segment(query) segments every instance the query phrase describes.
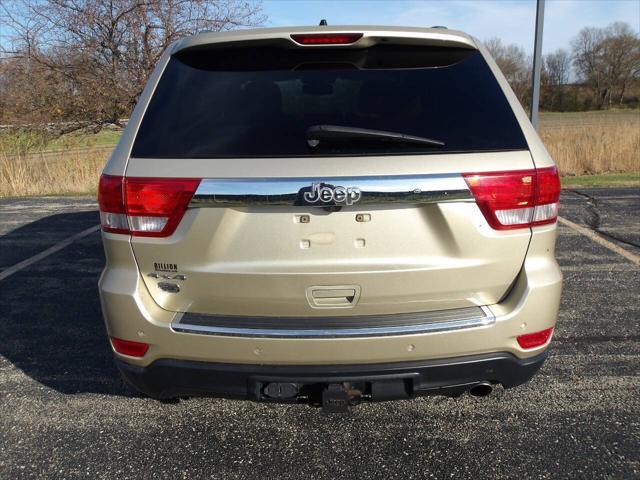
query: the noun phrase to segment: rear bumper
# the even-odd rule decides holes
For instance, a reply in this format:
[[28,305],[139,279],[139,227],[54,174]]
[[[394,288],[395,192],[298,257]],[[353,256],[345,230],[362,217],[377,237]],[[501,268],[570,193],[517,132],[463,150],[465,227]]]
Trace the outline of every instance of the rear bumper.
[[[116,358],[116,363],[125,380],[145,395],[161,399],[183,396],[210,396],[261,401],[313,401],[314,394],[328,384],[348,382],[362,391],[364,398],[376,401],[409,398],[424,395],[454,395],[466,391],[472,386],[484,381],[510,388],[525,383],[539,370],[547,356],[547,351],[522,360],[509,353],[496,353],[426,361],[380,364],[350,365],[261,365],[225,364],[166,359],[160,359],[145,367],[128,364]],[[294,384],[299,394],[287,399],[268,398],[263,391],[268,383],[283,383]]]
[[[478,307],[486,311],[485,316],[470,318],[478,323],[459,326],[448,317],[446,323],[426,315],[451,315],[452,310],[412,314],[393,314],[393,318],[321,316],[314,316],[312,325],[300,318],[294,322],[298,327],[307,329],[292,336],[283,335],[277,322],[284,319],[271,318],[268,325],[261,324],[264,318],[245,317],[233,326],[228,323],[239,319],[211,318],[201,319],[162,309],[151,298],[139,273],[129,244],[115,246],[115,239],[105,243],[109,263],[100,280],[100,294],[105,322],[109,335],[117,338],[148,343],[149,349],[143,357],[137,358],[116,354],[120,361],[142,368],[165,364],[168,358],[183,364],[228,365],[298,366],[303,370],[313,366],[332,369],[334,365],[397,365],[426,362],[503,352],[521,360],[537,357],[547,346],[528,350],[522,349],[516,340],[519,335],[540,331],[554,326],[558,315],[562,275],[552,255],[556,229],[545,226],[536,228],[524,265],[508,294],[499,303]],[[327,325],[341,327],[343,335],[308,335],[308,328],[320,330]],[[350,324],[357,323],[357,332],[353,332]],[[252,328],[240,332],[236,326]],[[440,322],[444,324],[442,329],[436,327]],[[268,332],[256,332],[266,327]],[[468,317],[456,319],[466,322]]]

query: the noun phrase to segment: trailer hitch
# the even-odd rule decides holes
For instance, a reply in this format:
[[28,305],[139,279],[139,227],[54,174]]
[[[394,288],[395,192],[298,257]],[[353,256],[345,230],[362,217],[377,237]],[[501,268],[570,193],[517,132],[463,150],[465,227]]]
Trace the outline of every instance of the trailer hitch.
[[362,392],[355,388],[354,389],[350,383],[344,382],[346,383],[336,383],[328,384],[322,392],[322,411],[325,413],[349,413],[351,405],[356,405],[360,400],[362,396]]

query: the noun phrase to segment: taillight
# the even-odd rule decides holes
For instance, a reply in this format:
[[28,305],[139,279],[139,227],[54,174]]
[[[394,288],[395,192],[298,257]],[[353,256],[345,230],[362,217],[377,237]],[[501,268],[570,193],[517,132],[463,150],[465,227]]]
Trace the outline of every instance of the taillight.
[[556,167],[539,169],[481,173],[464,173],[463,176],[472,192],[481,211],[492,228],[499,230],[513,229],[553,223],[557,220],[560,191],[560,183]]
[[113,347],[115,351],[121,354],[136,357],[143,357],[148,350],[149,345],[145,343],[132,341],[111,337],[110,339]]
[[117,233],[129,233],[135,236],[143,236],[164,237],[172,234],[181,220],[195,191],[200,183],[200,179],[130,178],[117,177],[108,175],[103,175],[100,180],[99,199],[101,222],[103,231]]
[[129,228],[124,203],[123,178],[118,176],[104,175],[100,176],[98,198],[101,223],[103,231],[115,233],[129,233]]
[[538,347],[543,345],[547,343],[551,337],[553,330],[553,327],[544,330],[528,334],[521,335],[517,337],[517,341],[521,348],[526,349],[530,349]]
[[297,44],[307,45],[350,44],[354,43],[362,37],[363,33],[321,33],[319,34],[292,34],[291,37]]
[[200,183],[200,179],[165,179],[143,178],[125,178],[125,198],[126,210],[132,235],[137,236],[147,236],[164,237],[172,234],[181,220],[195,191]]

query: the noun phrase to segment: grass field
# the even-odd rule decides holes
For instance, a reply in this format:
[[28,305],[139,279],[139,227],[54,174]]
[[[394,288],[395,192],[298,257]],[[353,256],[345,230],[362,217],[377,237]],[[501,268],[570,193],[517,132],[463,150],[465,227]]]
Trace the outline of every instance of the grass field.
[[119,140],[122,130],[114,127],[103,129],[96,133],[86,132],[75,132],[57,137],[43,132],[33,132],[10,133],[0,131],[0,155],[10,156],[36,154],[46,152],[63,152],[71,150],[101,147],[115,146]]
[[69,195],[92,194],[96,193],[98,179],[108,154],[103,151],[95,151],[89,150],[85,152],[65,152],[57,157],[42,161],[21,157],[9,157],[0,155],[0,198],[5,197],[51,195]]
[[111,129],[104,129],[95,134],[77,133],[68,134],[53,140],[47,147],[47,150],[66,150],[76,148],[82,148],[108,146],[115,146],[119,140],[122,130],[120,129],[113,128]]
[[549,152],[558,165],[563,176],[575,175],[640,172],[640,110],[622,110],[618,111],[554,113],[543,113],[540,120],[539,133]]
[[562,184],[563,188],[585,187],[640,187],[640,172],[613,174],[585,175],[573,176],[564,176],[562,179]]
[[617,125],[621,124],[638,122],[640,119],[640,110],[618,109],[611,110],[592,111],[582,112],[539,112],[540,126],[545,127],[559,126],[563,127],[574,126],[581,126],[609,124]]
[[[557,163],[562,174],[564,186],[640,186],[640,110],[616,110],[595,112],[541,112],[539,132],[548,150]],[[72,133],[56,138],[40,134],[28,133],[17,136],[0,133],[0,197],[31,195],[95,193],[98,175],[109,153],[109,146],[115,146],[121,134],[121,130],[111,128],[95,133]]]

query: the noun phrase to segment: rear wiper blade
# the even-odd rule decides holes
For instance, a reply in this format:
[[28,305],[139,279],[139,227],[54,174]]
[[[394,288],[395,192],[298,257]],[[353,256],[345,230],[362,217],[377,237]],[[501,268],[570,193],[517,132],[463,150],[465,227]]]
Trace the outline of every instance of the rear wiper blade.
[[338,141],[353,140],[376,141],[441,147],[446,144],[441,141],[424,137],[416,136],[395,132],[344,126],[334,125],[315,125],[308,128],[306,132],[307,143],[311,147],[316,147],[320,145],[322,141]]

